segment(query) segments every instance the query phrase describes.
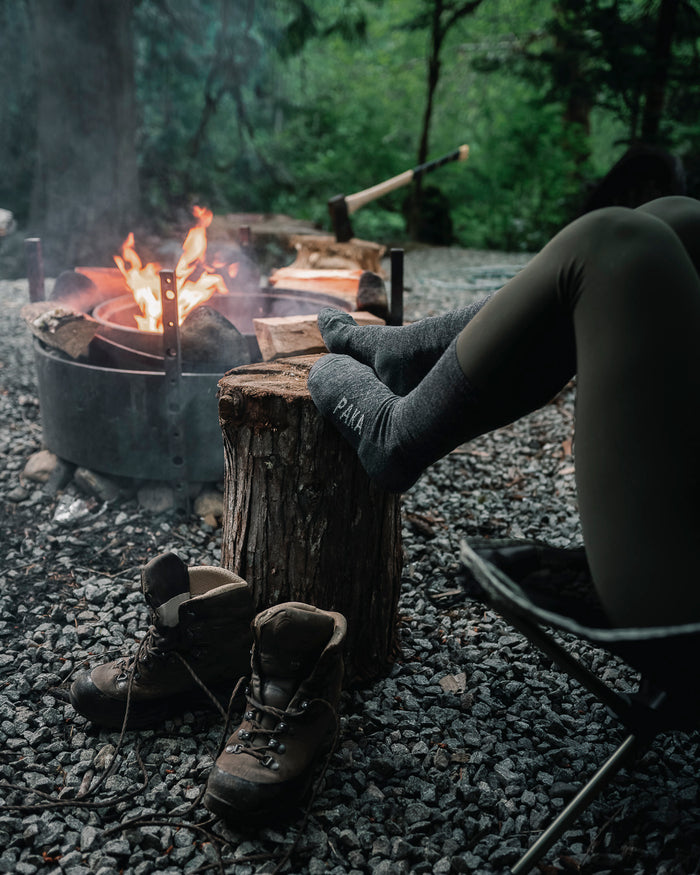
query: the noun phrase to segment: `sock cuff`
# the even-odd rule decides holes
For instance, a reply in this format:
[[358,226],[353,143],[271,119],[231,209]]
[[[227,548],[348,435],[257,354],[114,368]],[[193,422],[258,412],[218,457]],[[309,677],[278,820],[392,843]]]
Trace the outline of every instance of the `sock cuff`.
[[474,402],[477,398],[477,393],[462,368],[457,351],[457,343],[458,337],[455,337],[448,348],[445,358],[447,359],[446,366],[451,374],[456,387],[465,402]]

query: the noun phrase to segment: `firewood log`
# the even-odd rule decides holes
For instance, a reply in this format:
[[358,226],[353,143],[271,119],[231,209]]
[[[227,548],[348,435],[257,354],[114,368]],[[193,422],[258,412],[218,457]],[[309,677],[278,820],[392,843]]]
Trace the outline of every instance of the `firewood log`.
[[90,343],[97,332],[99,323],[87,315],[54,302],[36,302],[25,305],[21,311],[21,315],[32,333],[48,346],[58,349],[74,359],[87,356]]
[[[282,317],[270,317],[253,319],[256,338],[264,361],[290,356],[306,355],[327,351],[318,327],[317,315],[311,314]],[[385,324],[383,319],[364,311],[355,311],[350,314],[359,325],[376,324]]]

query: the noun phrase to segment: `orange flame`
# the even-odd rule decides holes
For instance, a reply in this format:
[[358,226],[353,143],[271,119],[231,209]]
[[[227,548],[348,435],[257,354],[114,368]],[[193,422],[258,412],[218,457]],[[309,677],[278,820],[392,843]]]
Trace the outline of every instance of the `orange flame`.
[[[178,292],[178,319],[180,325],[194,308],[206,302],[214,293],[227,294],[228,290],[222,276],[205,263],[207,244],[206,228],[212,223],[213,213],[206,208],[195,206],[192,212],[198,223],[189,230],[182,247],[182,253],[175,269],[176,284]],[[162,332],[162,307],[159,272],[162,268],[156,262],[143,265],[134,247],[134,235],[130,232],[122,246],[121,255],[114,255],[114,261],[122,274],[141,312],[135,317],[139,330]],[[227,267],[228,276],[234,278],[239,266],[234,263]]]

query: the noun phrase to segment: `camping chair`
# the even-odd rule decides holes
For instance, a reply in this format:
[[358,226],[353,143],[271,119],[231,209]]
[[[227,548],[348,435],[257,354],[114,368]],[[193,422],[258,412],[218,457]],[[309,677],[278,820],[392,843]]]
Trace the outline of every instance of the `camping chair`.
[[[494,563],[500,554],[497,547],[477,552],[464,542],[460,554],[470,585],[476,583],[480,596],[512,625],[601,701],[630,732],[615,751],[511,869],[512,875],[528,873],[556,841],[563,836],[571,823],[595,798],[620,769],[627,765],[661,732],[672,730],[692,730],[700,725],[699,698],[688,685],[687,667],[696,665],[700,644],[700,623],[663,627],[635,628],[611,628],[601,611],[583,601],[578,612],[575,599],[566,600],[566,614],[551,610],[555,600],[550,593],[545,595],[526,587],[525,579],[518,584]],[[614,691],[568,652],[544,627],[573,634],[620,657],[642,674],[637,692],[629,695]],[[600,622],[588,624],[593,618]]]

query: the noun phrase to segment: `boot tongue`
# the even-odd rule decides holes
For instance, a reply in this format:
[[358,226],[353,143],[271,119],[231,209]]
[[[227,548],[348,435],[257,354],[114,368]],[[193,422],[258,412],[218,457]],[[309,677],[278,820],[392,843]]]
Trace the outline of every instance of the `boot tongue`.
[[177,625],[179,618],[179,605],[191,598],[188,567],[175,553],[165,553],[154,558],[141,569],[142,590],[146,601],[153,612],[155,626],[173,627]]
[[261,680],[262,703],[284,710],[287,706],[300,684],[310,673],[333,633],[334,625],[332,618],[325,614],[286,606],[260,627],[259,645],[258,649]]

